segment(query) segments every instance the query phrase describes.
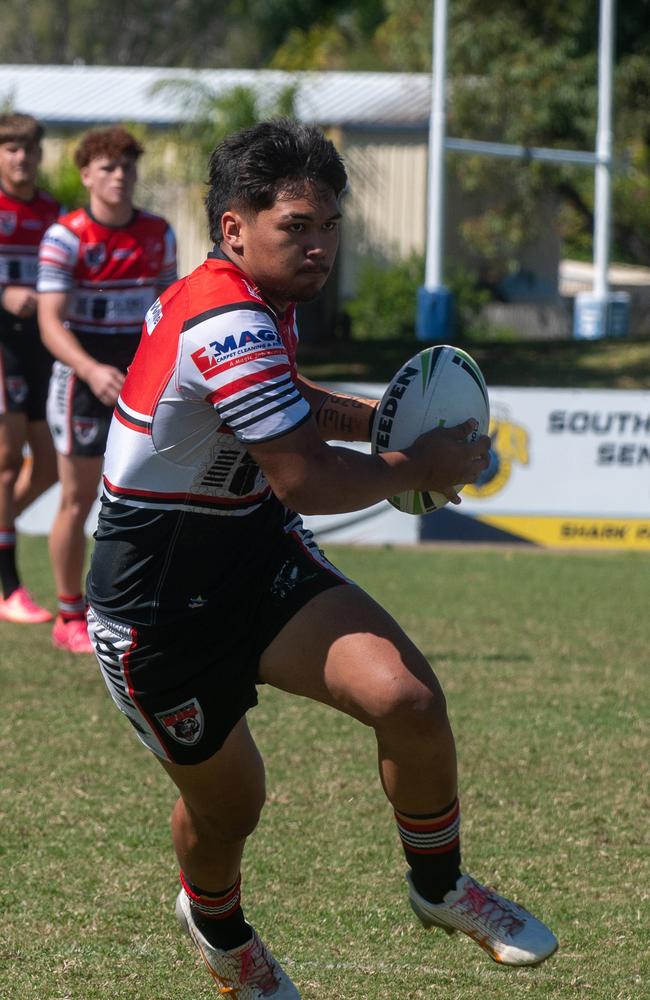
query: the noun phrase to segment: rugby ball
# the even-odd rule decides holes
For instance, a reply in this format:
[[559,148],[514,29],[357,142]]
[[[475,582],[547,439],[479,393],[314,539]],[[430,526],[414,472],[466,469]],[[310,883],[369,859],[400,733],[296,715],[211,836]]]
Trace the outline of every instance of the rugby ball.
[[[475,418],[479,426],[473,437],[487,434],[489,425],[489,399],[486,384],[479,367],[472,357],[464,351],[449,345],[437,345],[423,350],[406,362],[390,382],[381,400],[373,424],[371,443],[373,454],[407,448],[421,434],[436,427],[455,426],[470,418]],[[449,502],[444,494],[432,491],[409,491],[387,499],[397,510],[413,514],[425,514],[439,509]],[[461,484],[455,490],[463,489]]]

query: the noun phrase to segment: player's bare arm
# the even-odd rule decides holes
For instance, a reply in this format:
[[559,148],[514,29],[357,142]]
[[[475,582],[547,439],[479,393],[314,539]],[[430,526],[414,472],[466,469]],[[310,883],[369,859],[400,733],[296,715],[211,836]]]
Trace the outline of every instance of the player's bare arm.
[[96,397],[106,405],[113,405],[117,399],[124,380],[122,372],[110,365],[100,363],[85,351],[77,338],[65,324],[69,300],[69,295],[65,292],[43,292],[39,294],[38,311],[39,324],[44,344],[55,358],[74,370],[79,379],[87,383]]
[[475,421],[468,421],[454,428],[438,428],[423,435],[408,449],[375,455],[362,454],[347,448],[328,445],[323,442],[315,421],[311,420],[289,434],[271,441],[249,446],[249,452],[263,470],[276,496],[290,508],[306,514],[342,513],[365,508],[385,498],[409,489],[434,490],[446,493],[455,504],[461,502],[452,484],[473,482],[487,465],[490,442],[488,437],[481,437],[471,444],[466,439],[475,427]]
[[352,441],[369,441],[373,419],[378,405],[378,400],[337,392],[333,392],[310,381],[303,376],[299,376],[298,380],[302,395],[309,402],[321,436],[325,440]]

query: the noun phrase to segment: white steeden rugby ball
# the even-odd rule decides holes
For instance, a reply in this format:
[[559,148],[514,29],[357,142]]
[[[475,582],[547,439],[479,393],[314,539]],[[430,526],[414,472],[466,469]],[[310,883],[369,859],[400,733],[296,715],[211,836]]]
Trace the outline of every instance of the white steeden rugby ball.
[[[409,447],[419,435],[436,427],[455,426],[470,418],[477,419],[478,428],[473,437],[487,434],[489,425],[489,399],[485,381],[478,365],[469,354],[453,346],[439,345],[423,350],[408,361],[391,380],[381,400],[373,424],[371,445],[373,454]],[[395,508],[406,513],[421,514],[432,512],[449,503],[444,494],[432,491],[409,491],[387,499]]]

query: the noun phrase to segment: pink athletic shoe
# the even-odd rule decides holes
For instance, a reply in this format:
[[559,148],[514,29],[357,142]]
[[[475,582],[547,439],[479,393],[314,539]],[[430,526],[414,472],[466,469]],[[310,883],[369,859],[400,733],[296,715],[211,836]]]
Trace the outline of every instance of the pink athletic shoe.
[[59,615],[56,619],[52,632],[52,642],[55,647],[75,653],[95,653],[89,638],[85,619],[77,619],[66,621]]
[[38,605],[23,585],[15,590],[6,600],[0,600],[0,620],[25,624],[35,624],[50,621],[54,618],[48,610]]

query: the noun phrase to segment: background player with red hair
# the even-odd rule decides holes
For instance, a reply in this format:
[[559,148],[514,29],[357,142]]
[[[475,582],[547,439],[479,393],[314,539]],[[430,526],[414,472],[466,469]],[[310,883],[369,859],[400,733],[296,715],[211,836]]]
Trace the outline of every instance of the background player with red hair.
[[81,582],[85,552],[84,524],[96,496],[111,413],[138,342],[144,314],[160,292],[176,279],[176,248],[174,234],[165,219],[134,207],[133,197],[142,146],[127,130],[117,127],[85,134],[74,156],[89,197],[89,206],[69,213],[48,229],[41,244],[39,263],[39,318],[43,340],[55,359],[48,400],[48,420],[58,455],[58,473],[61,486],[61,499],[50,536],[50,552],[60,608],[52,633],[54,646],[76,652],[92,652],[85,624],[85,600]]

